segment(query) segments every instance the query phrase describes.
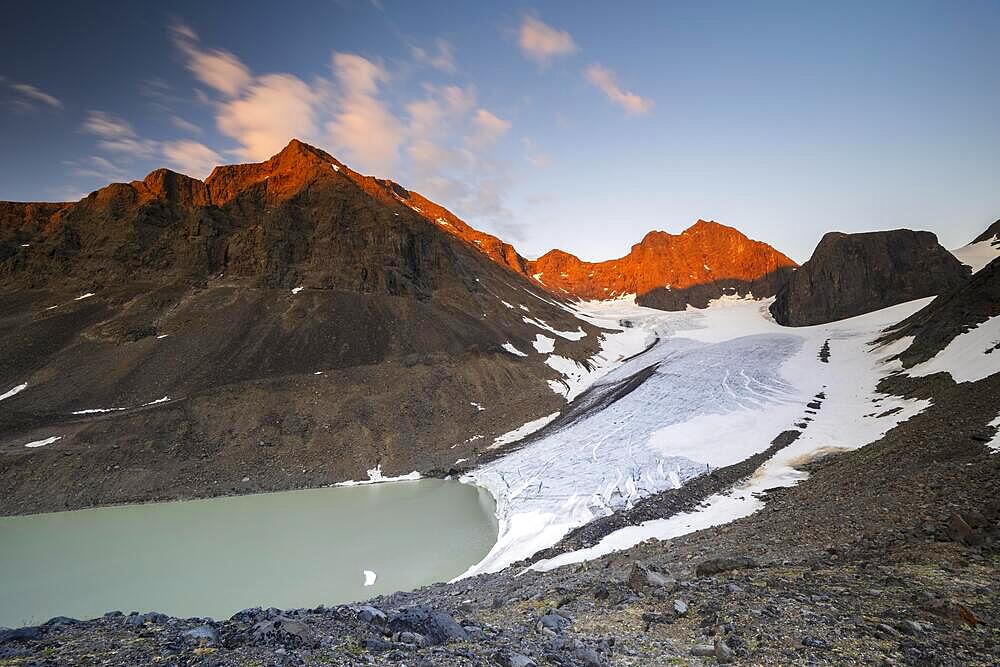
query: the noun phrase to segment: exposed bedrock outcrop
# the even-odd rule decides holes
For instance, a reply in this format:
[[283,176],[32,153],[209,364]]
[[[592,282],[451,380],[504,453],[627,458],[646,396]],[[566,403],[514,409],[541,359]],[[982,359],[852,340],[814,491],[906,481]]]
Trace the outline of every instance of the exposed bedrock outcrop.
[[803,326],[820,324],[851,317],[915,299],[944,293],[965,283],[970,275],[969,269],[938,243],[937,236],[929,231],[897,230],[852,234],[831,232],[824,235],[810,259],[792,274],[777,294],[771,312],[779,323],[790,326]]

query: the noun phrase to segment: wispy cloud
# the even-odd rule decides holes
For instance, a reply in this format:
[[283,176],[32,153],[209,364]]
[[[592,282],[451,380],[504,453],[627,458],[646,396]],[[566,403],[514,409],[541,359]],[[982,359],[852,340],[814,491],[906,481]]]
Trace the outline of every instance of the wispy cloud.
[[250,84],[252,78],[249,68],[230,52],[219,49],[204,50],[200,46],[198,35],[193,29],[182,23],[177,23],[172,26],[171,31],[175,45],[186,57],[186,65],[200,82],[230,97],[235,97]]
[[153,156],[157,148],[157,142],[139,137],[129,122],[121,118],[106,112],[96,110],[88,112],[81,129],[85,132],[98,137],[98,146],[104,150],[137,159],[145,159]]
[[553,28],[534,16],[527,15],[523,18],[519,31],[519,46],[525,56],[543,65],[548,64],[553,58],[575,53],[578,49],[576,44],[569,32]]
[[169,119],[172,125],[183,132],[191,134],[201,134],[202,130],[199,126],[176,115],[171,115]]
[[35,112],[42,108],[59,109],[63,107],[62,101],[50,94],[32,85],[15,81],[10,81],[5,77],[0,77],[0,84],[5,84],[10,91],[7,104],[13,111],[25,113]]
[[442,38],[438,38],[435,42],[435,50],[430,50],[415,46],[411,46],[410,49],[412,55],[417,62],[434,68],[446,73],[454,73],[457,68],[454,53],[454,48],[451,43]]
[[526,137],[522,139],[522,143],[528,163],[536,167],[541,168],[547,167],[552,157],[540,149],[531,138]]
[[22,95],[23,97],[32,102],[38,102],[43,104],[52,108],[62,108],[63,104],[59,99],[45,92],[34,86],[23,83],[12,83],[11,88]]
[[337,110],[333,118],[326,126],[334,149],[343,152],[348,161],[352,161],[362,169],[385,175],[391,174],[398,161],[400,146],[404,137],[404,126],[379,97],[379,87],[389,80],[387,72],[379,65],[359,55],[344,53],[334,53],[332,61],[333,74],[339,86],[337,97]]
[[511,125],[509,121],[500,118],[491,112],[483,108],[478,108],[472,119],[473,130],[467,138],[467,144],[476,149],[481,150],[493,145],[510,129]]
[[639,115],[647,113],[653,108],[654,102],[648,98],[644,98],[635,93],[622,89],[617,83],[615,73],[611,70],[599,64],[593,64],[586,68],[584,75],[587,80],[605,94],[609,100],[625,109],[630,115]]
[[169,164],[181,172],[200,179],[206,178],[211,172],[214,167],[222,163],[223,159],[217,152],[201,143],[190,140],[167,141],[163,145],[163,153]]

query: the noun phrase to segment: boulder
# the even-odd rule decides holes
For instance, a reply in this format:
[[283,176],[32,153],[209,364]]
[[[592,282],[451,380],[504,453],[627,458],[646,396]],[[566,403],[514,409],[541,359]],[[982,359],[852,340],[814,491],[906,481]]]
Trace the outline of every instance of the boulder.
[[493,655],[493,662],[501,667],[537,667],[537,663],[531,658],[525,655],[508,650],[501,650]]
[[758,567],[758,563],[754,559],[747,557],[720,557],[703,561],[697,565],[695,571],[696,575],[700,577],[707,576],[711,576],[729,571],[740,569],[749,569]]
[[665,588],[668,584],[668,580],[662,575],[649,569],[641,563],[635,562],[631,570],[628,581],[628,585],[630,589],[636,592],[640,592],[648,588]]
[[386,628],[393,633],[406,631],[418,633],[423,635],[428,645],[436,645],[451,641],[467,640],[468,635],[464,628],[456,622],[452,616],[444,612],[425,605],[417,605],[392,613],[389,617]]
[[217,646],[220,642],[220,637],[218,631],[210,625],[205,624],[186,631],[182,633],[182,637],[200,645],[207,646]]
[[312,629],[304,622],[284,616],[279,616],[275,618],[261,621],[254,625],[250,632],[250,637],[253,642],[259,644],[279,644],[283,646],[301,646],[314,647],[318,645],[318,641]]

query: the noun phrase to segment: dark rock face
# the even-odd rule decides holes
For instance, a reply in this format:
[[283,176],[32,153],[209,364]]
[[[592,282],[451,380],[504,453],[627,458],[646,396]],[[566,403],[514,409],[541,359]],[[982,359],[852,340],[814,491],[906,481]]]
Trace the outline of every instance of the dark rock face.
[[994,239],[1000,239],[1000,220],[998,220],[991,225],[980,235],[973,240],[972,243],[977,243]]
[[638,295],[635,301],[640,305],[667,311],[684,311],[688,305],[698,308],[707,308],[710,301],[726,296],[762,298],[774,296],[787,281],[794,271],[794,266],[783,266],[752,280],[740,279],[722,279],[695,285],[685,288],[668,288],[659,287]]
[[779,323],[788,326],[805,326],[826,323],[858,315],[915,299],[944,293],[968,281],[969,270],[937,242],[937,237],[932,232],[900,230],[854,234],[830,232],[823,237],[809,260],[791,275],[785,285],[778,293],[770,311]]
[[[935,298],[931,303],[887,331],[881,341],[888,342],[911,336],[915,339],[899,356],[903,366],[907,368],[930,359],[943,349],[957,336],[1000,314],[1000,257],[979,271],[966,283]],[[998,350],[984,351],[983,361],[988,362],[987,354],[1000,354]]]

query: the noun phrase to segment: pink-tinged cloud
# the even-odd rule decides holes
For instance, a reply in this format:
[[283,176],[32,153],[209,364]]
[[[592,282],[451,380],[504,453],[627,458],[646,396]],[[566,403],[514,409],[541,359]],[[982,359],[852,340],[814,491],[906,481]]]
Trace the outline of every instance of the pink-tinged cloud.
[[201,179],[206,178],[216,166],[222,163],[223,159],[217,152],[201,143],[190,140],[167,141],[163,145],[163,153],[169,164],[182,173]]
[[444,39],[438,38],[435,42],[435,49],[431,50],[416,46],[411,46],[410,49],[412,55],[417,62],[434,68],[446,73],[454,73],[457,68],[454,56],[454,49],[451,43]]
[[614,72],[609,69],[598,64],[594,64],[586,68],[584,75],[587,80],[605,94],[609,100],[625,109],[630,115],[640,115],[648,112],[654,107],[654,102],[635,93],[623,89],[618,85]]
[[476,149],[484,149],[494,144],[510,129],[511,125],[509,121],[500,118],[488,110],[481,108],[475,112],[472,121],[473,128],[465,143]]
[[95,135],[98,139],[97,145],[104,150],[132,158],[149,158],[155,154],[157,147],[157,142],[139,137],[129,123],[123,119],[108,113],[100,111],[90,111],[81,129],[87,133]]
[[404,126],[378,97],[379,85],[388,81],[388,75],[380,66],[358,55],[343,53],[334,53],[332,65],[334,76],[339,85],[337,111],[326,128],[335,151],[345,160],[361,170],[381,175],[390,175],[398,162],[400,146],[404,138]]
[[235,97],[250,84],[252,77],[249,68],[232,53],[219,49],[204,50],[200,48],[198,36],[191,28],[183,24],[175,24],[171,30],[175,44],[185,57],[187,67],[199,81],[229,97]]
[[291,138],[311,139],[316,133],[316,117],[315,106],[319,99],[309,86],[295,76],[288,74],[269,74],[256,78],[240,98],[227,101],[220,105],[216,120],[220,132],[238,141],[242,146],[235,152],[245,159],[262,161],[279,152]]
[[522,21],[519,31],[519,45],[524,55],[542,65],[546,64],[556,57],[568,55],[576,52],[578,48],[569,32],[555,29],[535,17],[528,15]]

